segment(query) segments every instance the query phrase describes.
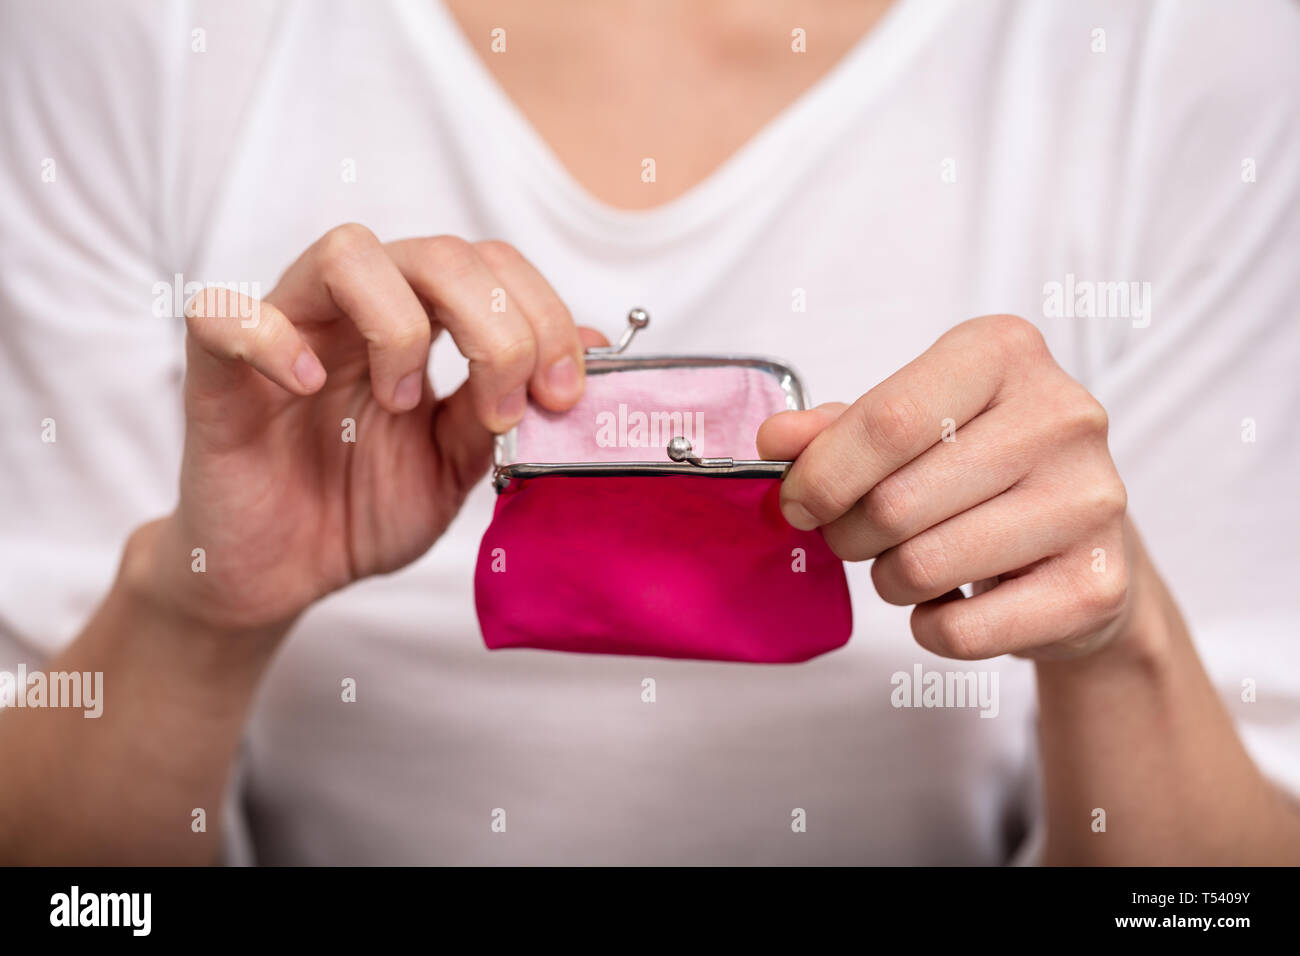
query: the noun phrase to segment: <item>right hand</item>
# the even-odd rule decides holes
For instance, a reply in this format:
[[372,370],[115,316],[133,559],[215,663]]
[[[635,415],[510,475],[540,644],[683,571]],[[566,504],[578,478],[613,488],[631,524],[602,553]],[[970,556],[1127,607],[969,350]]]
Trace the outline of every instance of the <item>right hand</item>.
[[[260,303],[214,287],[198,295],[187,306],[186,430],[178,507],[172,515],[136,533],[145,543],[144,573],[153,596],[193,624],[224,631],[283,630],[309,603],[363,576],[397,570],[424,553],[448,526],[472,485],[490,465],[492,434],[510,429],[523,415],[527,392],[546,409],[565,410],[578,401],[584,386],[583,346],[604,342],[597,332],[578,329],[556,293],[531,264],[505,242],[470,242],[446,236],[381,243],[364,226],[346,225],[333,229],[305,251]],[[469,362],[469,379],[452,394],[435,398],[424,371],[432,340],[444,328]],[[204,573],[193,571],[195,548],[203,548]],[[345,441],[345,419],[354,422],[355,442]],[[252,312],[256,327],[242,327]]]

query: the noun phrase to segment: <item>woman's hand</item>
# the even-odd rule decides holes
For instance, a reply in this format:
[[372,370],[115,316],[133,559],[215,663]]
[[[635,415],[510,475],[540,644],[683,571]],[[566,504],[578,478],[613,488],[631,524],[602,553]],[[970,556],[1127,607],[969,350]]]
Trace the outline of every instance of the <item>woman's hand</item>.
[[[1107,449],[1107,417],[1101,405],[1055,363],[1035,326],[1012,316],[989,316],[965,322],[942,336],[927,352],[848,406],[834,404],[772,416],[761,427],[757,442],[764,458],[796,459],[782,487],[782,511],[794,527],[821,528],[833,552],[847,561],[875,559],[871,575],[881,598],[895,605],[916,605],[910,624],[919,644],[949,658],[977,659],[1012,653],[1041,658],[1073,656],[1099,647],[1122,628],[1132,603],[1126,549],[1125,490]],[[979,583],[974,597],[962,599],[960,585]]]
[[[534,267],[504,242],[472,243],[446,236],[381,244],[365,227],[347,224],[332,230],[306,250],[260,303],[214,288],[196,296],[187,307],[186,435],[178,507],[172,516],[143,530],[146,558],[133,560],[154,595],[194,622],[215,630],[280,629],[314,600],[359,578],[400,568],[426,551],[454,517],[468,490],[490,464],[492,433],[510,429],[524,412],[527,391],[544,407],[562,411],[578,400],[584,385],[583,340],[563,303]],[[425,377],[430,343],[444,328],[469,362],[469,380],[452,394],[436,398]]]
[[[873,559],[872,580],[886,602],[915,606],[910,625],[919,644],[946,658],[981,659],[1011,653],[1035,658],[1038,687],[1038,732],[1046,827],[1044,860],[1053,863],[1196,865],[1293,863],[1300,852],[1300,813],[1253,764],[1199,658],[1181,615],[1125,514],[1126,495],[1106,445],[1107,418],[1100,404],[1054,362],[1037,328],[1020,318],[993,315],[968,321],[946,333],[925,353],[849,406],[833,405],[775,415],[762,425],[757,441],[764,458],[796,459],[782,486],[782,511],[796,528],[821,527],[832,549],[845,560]],[[982,585],[967,599],[957,589],[968,582]],[[1099,809],[1107,813],[1112,829],[1096,828]]]

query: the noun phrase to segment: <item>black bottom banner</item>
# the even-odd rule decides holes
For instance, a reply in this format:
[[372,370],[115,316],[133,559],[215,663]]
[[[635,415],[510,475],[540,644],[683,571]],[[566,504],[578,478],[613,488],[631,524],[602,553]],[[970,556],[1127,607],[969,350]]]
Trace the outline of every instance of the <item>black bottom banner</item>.
[[630,943],[771,943],[788,938],[810,942],[840,931],[862,941],[901,934],[932,944],[950,939],[988,943],[1025,931],[1058,941],[1104,938],[1185,943],[1196,937],[1228,946],[1255,933],[1296,934],[1296,869],[548,869],[0,869],[0,921],[6,941],[98,943],[245,943],[284,939],[298,944],[405,941],[414,933],[435,944],[468,938],[493,943],[518,931],[536,941],[624,946]]

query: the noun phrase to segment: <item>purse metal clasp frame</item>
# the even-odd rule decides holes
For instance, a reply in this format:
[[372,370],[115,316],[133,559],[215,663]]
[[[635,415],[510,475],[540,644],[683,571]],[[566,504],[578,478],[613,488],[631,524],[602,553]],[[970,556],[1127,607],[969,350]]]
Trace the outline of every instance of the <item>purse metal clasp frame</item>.
[[[691,442],[683,436],[674,436],[665,447],[667,461],[527,463],[513,462],[514,431],[495,437],[493,483],[498,493],[506,489],[512,479],[551,476],[591,477],[597,476],[692,475],[747,478],[784,477],[792,461],[738,460],[730,458],[704,458],[694,454]],[[628,313],[627,327],[617,343],[611,346],[587,348],[584,353],[588,375],[639,368],[702,367],[728,365],[756,368],[777,378],[786,397],[788,410],[802,410],[808,407],[807,395],[797,374],[787,365],[772,360],[740,356],[677,356],[655,355],[626,359],[620,358],[638,332],[648,327],[651,318],[645,309],[635,308]]]

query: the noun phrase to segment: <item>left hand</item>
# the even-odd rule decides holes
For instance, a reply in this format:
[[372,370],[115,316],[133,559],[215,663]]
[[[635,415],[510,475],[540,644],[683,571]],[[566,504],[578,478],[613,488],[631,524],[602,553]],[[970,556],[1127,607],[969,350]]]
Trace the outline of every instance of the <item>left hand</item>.
[[[831,549],[845,561],[875,559],[871,574],[880,597],[894,605],[916,605],[910,621],[917,642],[935,653],[949,658],[980,659],[1010,653],[1039,658],[1071,657],[1099,648],[1123,629],[1131,607],[1125,489],[1107,448],[1107,416],[1100,403],[1055,363],[1039,330],[1024,319],[1002,315],[972,319],[948,331],[925,353],[848,406],[838,403],[774,415],[757,434],[760,454],[767,459],[796,459],[782,486],[781,503],[786,520],[799,529],[821,528]],[[964,599],[958,587],[983,581],[997,584]]]

